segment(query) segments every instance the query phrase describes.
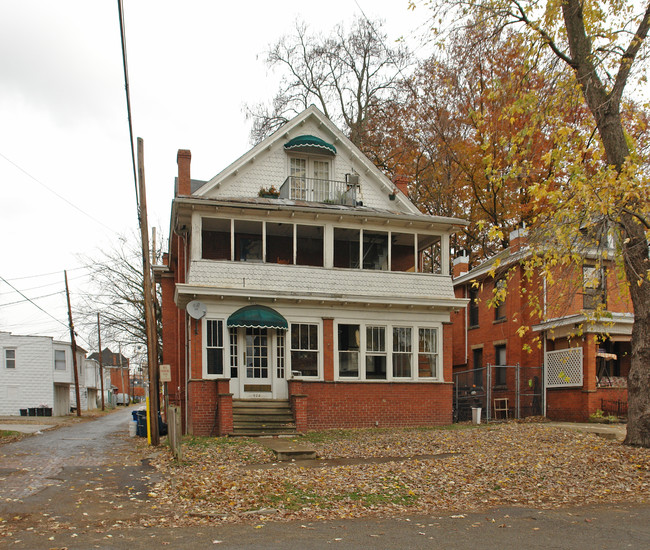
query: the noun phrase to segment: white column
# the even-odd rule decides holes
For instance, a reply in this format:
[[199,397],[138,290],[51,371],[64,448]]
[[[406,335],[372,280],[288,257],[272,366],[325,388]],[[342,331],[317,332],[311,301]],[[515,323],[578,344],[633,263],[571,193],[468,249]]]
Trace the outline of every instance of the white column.
[[191,241],[190,260],[197,260],[202,258],[202,219],[200,213],[193,211],[191,219],[192,228],[191,237]]
[[323,242],[324,250],[324,268],[333,268],[334,244],[334,227],[330,224],[326,224],[324,227],[324,244]]

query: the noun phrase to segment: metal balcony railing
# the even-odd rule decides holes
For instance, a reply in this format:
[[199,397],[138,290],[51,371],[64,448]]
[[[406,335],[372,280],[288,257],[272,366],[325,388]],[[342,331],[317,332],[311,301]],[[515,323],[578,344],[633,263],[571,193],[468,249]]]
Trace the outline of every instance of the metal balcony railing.
[[350,183],[338,181],[319,179],[296,176],[289,176],[285,181],[280,188],[280,198],[341,205],[353,206],[357,206],[357,183]]

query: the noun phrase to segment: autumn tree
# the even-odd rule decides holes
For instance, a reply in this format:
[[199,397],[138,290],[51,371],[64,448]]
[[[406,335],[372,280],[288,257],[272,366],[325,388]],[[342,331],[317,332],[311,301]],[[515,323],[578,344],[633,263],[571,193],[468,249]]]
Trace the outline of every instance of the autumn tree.
[[498,30],[508,27],[537,40],[571,69],[593,119],[594,137],[598,139],[600,153],[584,161],[579,152],[581,139],[577,146],[569,139],[571,132],[554,134],[558,154],[572,153],[572,163],[562,171],[559,180],[549,177],[537,187],[535,196],[546,201],[549,194],[563,190],[568,192],[555,195],[554,214],[541,220],[554,235],[557,243],[572,243],[572,236],[580,229],[580,223],[586,219],[615,231],[620,255],[620,264],[627,280],[635,317],[631,346],[631,367],[628,379],[628,417],[626,444],[650,447],[650,261],[648,244],[650,239],[650,186],[647,168],[643,166],[637,146],[624,123],[622,108],[626,89],[643,68],[647,53],[646,40],[650,25],[650,2],[573,0],[538,2],[531,0],[433,0],[426,3],[433,11],[435,21],[456,21],[455,26],[479,24]]
[[[97,312],[101,318],[102,343],[120,344],[128,348],[133,355],[139,349],[146,349],[147,343],[144,308],[142,261],[142,254],[138,235],[134,233],[128,235],[121,235],[111,248],[99,249],[95,256],[82,258],[83,263],[89,266],[92,284],[79,298],[76,309],[83,313],[77,324],[87,332],[89,341],[96,342],[97,324]],[[158,338],[160,343],[162,331],[160,309],[161,300],[159,287],[157,287],[157,294],[155,302]],[[156,258],[161,259],[162,249],[160,240],[156,246]],[[161,350],[159,343],[159,355]]]
[[327,36],[311,33],[305,23],[297,22],[294,34],[285,36],[273,45],[267,55],[266,63],[269,68],[282,71],[282,78],[280,87],[270,104],[264,103],[246,107],[247,118],[252,120],[251,141],[257,143],[269,135],[294,116],[312,104],[317,105],[333,122],[346,131],[352,142],[363,150],[363,138],[370,108],[384,102],[402,77],[402,73],[409,65],[411,57],[406,47],[400,44],[391,45],[382,27],[382,22],[356,18],[348,29],[341,23]]
[[[566,72],[537,45],[509,32],[495,33],[484,27],[474,26],[456,34],[457,41],[444,51],[419,64],[413,76],[403,83],[403,89],[388,108],[373,109],[366,141],[370,158],[389,174],[402,174],[410,178],[410,198],[429,214],[460,217],[471,221],[463,234],[456,235],[454,247],[470,249],[475,260],[491,256],[508,246],[507,237],[509,230],[523,223],[529,223],[533,216],[527,188],[550,171],[547,155],[555,145],[550,137],[554,129],[566,125],[579,126],[584,124],[586,110],[579,94],[567,95],[563,85]],[[555,106],[560,101],[571,108],[559,113]],[[499,237],[495,237],[494,226],[501,229]]]

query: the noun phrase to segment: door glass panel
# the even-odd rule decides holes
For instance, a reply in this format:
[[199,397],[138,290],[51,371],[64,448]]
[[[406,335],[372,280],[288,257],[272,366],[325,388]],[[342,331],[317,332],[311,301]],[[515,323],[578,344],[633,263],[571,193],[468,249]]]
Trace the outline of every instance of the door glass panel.
[[261,328],[246,328],[246,374],[247,378],[268,378],[268,342],[267,329]]
[[291,158],[290,163],[291,189],[291,199],[307,200],[307,195],[306,176],[307,166],[306,159],[295,158]]

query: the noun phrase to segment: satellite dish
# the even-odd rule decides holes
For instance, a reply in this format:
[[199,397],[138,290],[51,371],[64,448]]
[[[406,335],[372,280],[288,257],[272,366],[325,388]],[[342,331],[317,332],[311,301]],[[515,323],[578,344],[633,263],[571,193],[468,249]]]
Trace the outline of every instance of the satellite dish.
[[188,303],[186,307],[186,311],[192,318],[197,320],[201,319],[205,316],[207,312],[207,308],[205,304],[197,300],[195,300]]

